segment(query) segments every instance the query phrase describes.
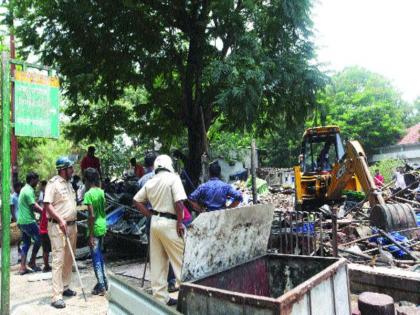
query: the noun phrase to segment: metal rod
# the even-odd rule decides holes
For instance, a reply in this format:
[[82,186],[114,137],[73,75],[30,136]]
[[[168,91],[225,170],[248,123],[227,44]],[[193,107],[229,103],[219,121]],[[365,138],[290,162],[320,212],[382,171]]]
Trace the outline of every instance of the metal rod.
[[3,315],[10,315],[10,204],[10,200],[11,168],[11,163],[10,140],[11,133],[10,114],[10,66],[8,53],[3,50],[2,57],[2,126],[2,176],[2,210],[1,214],[2,230],[1,269],[1,309],[0,313]]
[[334,257],[338,257],[338,251],[337,230],[337,209],[334,207],[332,207],[332,232],[333,250],[333,255]]
[[[367,240],[371,238],[380,236],[380,234],[378,233],[376,234],[372,234],[372,235],[360,238],[346,243],[340,244],[340,246],[345,246],[343,247],[356,243],[366,240]],[[398,230],[392,231],[395,232],[406,232],[410,231],[419,230],[420,228],[420,226],[416,227],[410,228]]]
[[30,63],[15,59],[11,59],[10,62],[11,63],[17,65],[21,65],[22,67],[29,68],[33,68],[41,70],[45,70],[46,71],[51,70],[51,68],[46,66]]
[[[367,250],[363,251],[363,253],[369,253],[374,252],[380,249],[378,248],[374,248]],[[406,244],[411,247],[420,244],[420,241],[417,241],[417,242]],[[389,244],[382,247],[384,249],[388,248],[392,246],[395,246],[395,244]],[[400,242],[400,244],[405,244],[402,242]]]
[[280,249],[280,253],[283,253],[283,239],[282,235],[283,237],[282,228],[282,212],[279,212],[279,232],[278,236],[279,234]]
[[[18,148],[18,140],[15,134],[15,127],[14,125],[16,120],[15,117],[15,83],[12,79],[10,83],[11,97],[11,118],[12,122],[11,135],[11,155],[12,177],[12,183],[18,182],[18,170],[17,166]],[[15,57],[15,40],[13,32],[11,32],[10,37],[10,58],[13,60]],[[12,62],[10,65],[10,77],[14,79],[15,70],[15,66]],[[12,22],[13,25],[13,19]]]
[[324,256],[323,239],[323,226],[322,228],[323,222],[323,214],[321,213],[319,214],[320,220],[320,250],[321,256]]
[[291,225],[291,229],[290,233],[291,237],[291,253],[295,253],[295,241],[296,229],[294,220],[293,215],[294,217],[294,213],[291,213],[291,221],[290,219]]
[[419,258],[412,254],[411,251],[406,248],[400,244],[396,241],[394,239],[390,234],[380,229],[379,228],[379,233],[388,239],[398,247],[398,248],[407,253],[407,255],[411,257],[411,258],[415,260],[419,260]]
[[85,302],[87,302],[86,296],[84,290],[83,284],[81,278],[78,267],[74,254],[72,246],[67,234],[66,234],[65,238],[66,236],[67,245],[71,254],[75,267],[78,277],[82,292]]
[[299,222],[299,213],[297,212],[295,212],[295,224],[296,238],[295,251],[299,251],[299,253],[302,253],[302,251],[299,247],[299,234],[298,230]]
[[[285,236],[285,253],[288,254],[289,252],[288,241],[288,237],[289,239],[288,234],[289,234],[287,229],[289,228],[285,227],[286,231]],[[286,212],[285,215],[285,221],[284,219],[285,225],[286,225],[288,221],[287,221],[288,216],[288,212]],[[282,230],[283,232],[283,229]]]
[[311,240],[311,254],[316,252],[317,250],[317,241],[316,224],[317,221],[316,216],[318,216],[314,214],[313,228],[313,232]]
[[[359,253],[344,249],[340,248],[338,248],[338,251],[346,253],[360,257],[367,259],[372,259],[372,257],[368,255]],[[333,248],[333,246],[326,244],[324,245],[331,248]]]
[[251,146],[251,168],[252,184],[252,188],[253,204],[256,204],[257,202],[256,180],[256,163],[257,165],[256,156],[256,148],[255,139],[252,139]]
[[141,287],[143,288],[144,286],[146,271],[149,258],[150,248],[150,239],[148,242],[146,257],[146,259],[144,267],[142,280]]
[[[301,216],[301,222],[303,228],[304,225],[304,213],[302,212],[300,212]],[[302,235],[301,240],[302,238],[302,243],[301,241],[302,247],[302,254],[304,251],[304,235]]]
[[394,198],[400,201],[407,202],[405,203],[410,203],[417,206],[420,206],[420,203],[415,201],[406,199],[401,197],[395,196]]
[[[310,247],[310,223],[311,225],[310,221],[310,217],[309,213],[306,213],[307,223],[307,245],[308,249],[307,253],[309,254],[311,250]],[[304,236],[304,231],[303,234]]]

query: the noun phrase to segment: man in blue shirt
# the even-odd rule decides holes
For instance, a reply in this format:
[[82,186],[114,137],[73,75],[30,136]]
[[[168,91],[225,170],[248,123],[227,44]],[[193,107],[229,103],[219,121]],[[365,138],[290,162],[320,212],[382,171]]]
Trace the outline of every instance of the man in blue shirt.
[[189,201],[192,205],[197,211],[203,210],[204,206],[208,211],[212,211],[226,208],[226,203],[229,198],[233,199],[232,203],[230,204],[228,208],[233,208],[237,206],[242,200],[242,195],[240,191],[234,189],[231,185],[227,184],[220,180],[221,169],[219,163],[212,163],[209,168],[209,173],[210,177],[209,181],[199,186],[189,197]]

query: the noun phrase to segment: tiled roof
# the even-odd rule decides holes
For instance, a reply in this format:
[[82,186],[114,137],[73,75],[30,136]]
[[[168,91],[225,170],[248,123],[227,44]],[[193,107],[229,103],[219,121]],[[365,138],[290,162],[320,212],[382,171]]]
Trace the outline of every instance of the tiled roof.
[[398,143],[399,144],[411,144],[415,143],[420,142],[420,123],[407,129],[407,133],[406,134]]

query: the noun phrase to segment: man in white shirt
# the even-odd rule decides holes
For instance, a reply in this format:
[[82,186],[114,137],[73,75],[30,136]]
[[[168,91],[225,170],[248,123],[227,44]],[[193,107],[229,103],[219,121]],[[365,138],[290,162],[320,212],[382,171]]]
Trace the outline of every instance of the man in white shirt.
[[397,190],[401,190],[406,188],[406,185],[403,173],[401,168],[399,167],[398,167],[394,175],[396,180],[395,186]]
[[[184,246],[184,226],[182,222],[183,218],[183,201],[187,199],[185,191],[179,176],[175,174],[171,158],[166,155],[159,155],[154,162],[155,174],[141,189],[134,197],[134,203],[137,209],[144,215],[148,217],[152,216],[150,232],[150,251],[151,273],[151,284],[154,296],[160,301],[170,306],[177,304],[177,300],[170,298],[167,289],[167,278],[169,261],[172,266],[177,280],[179,283],[183,258]],[[147,203],[150,203],[152,209],[148,210]]]

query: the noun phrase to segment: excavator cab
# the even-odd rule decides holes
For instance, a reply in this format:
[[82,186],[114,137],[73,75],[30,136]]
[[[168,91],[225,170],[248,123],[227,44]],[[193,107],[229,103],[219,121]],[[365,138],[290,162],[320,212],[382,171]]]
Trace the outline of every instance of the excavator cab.
[[338,127],[334,126],[311,128],[306,130],[303,137],[301,157],[301,170],[304,174],[307,173],[311,174],[316,173],[326,173],[331,172],[333,165],[339,161],[344,155],[344,149]]
[[364,197],[370,204],[370,219],[371,225],[388,231],[398,229],[411,228],[417,226],[415,213],[408,203],[397,203],[387,204],[380,188],[376,186],[373,177],[370,173],[366,155],[359,141],[347,141],[344,148],[341,141],[339,128],[335,126],[308,128],[303,135],[302,150],[299,159],[299,165],[295,166],[295,209],[300,210],[306,210],[311,211],[316,210],[324,204],[342,203],[344,194],[347,200],[360,194],[354,192],[363,192]]
[[[301,153],[299,157],[299,165],[295,167],[296,209],[301,210],[312,210],[328,202],[327,193],[331,183],[331,175],[334,169],[345,156],[345,149],[340,134],[340,130],[338,126],[321,126],[307,129],[303,135]],[[360,191],[362,190],[355,175],[349,182],[346,189]]]

